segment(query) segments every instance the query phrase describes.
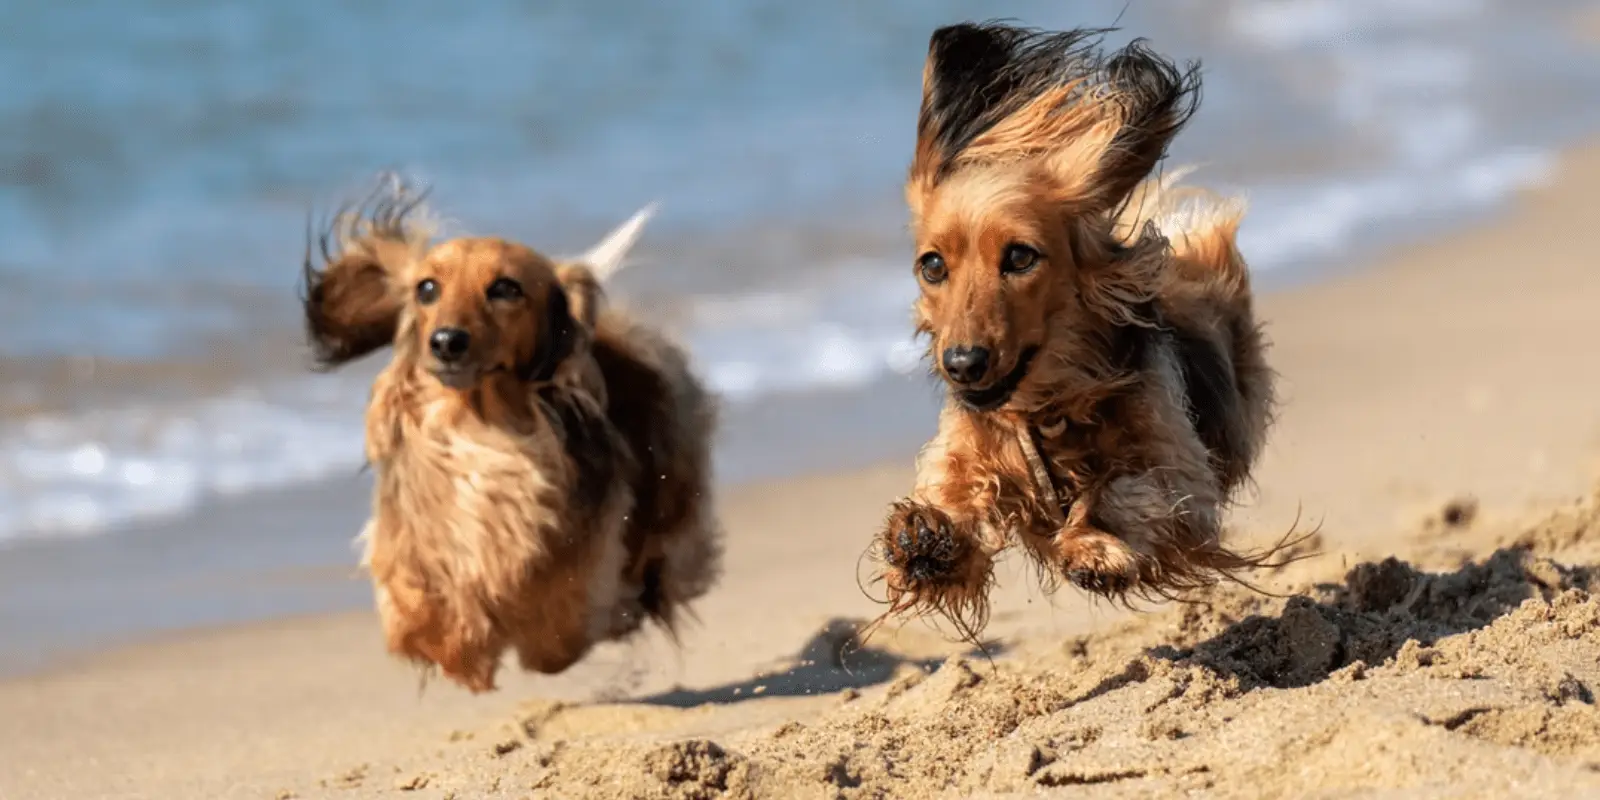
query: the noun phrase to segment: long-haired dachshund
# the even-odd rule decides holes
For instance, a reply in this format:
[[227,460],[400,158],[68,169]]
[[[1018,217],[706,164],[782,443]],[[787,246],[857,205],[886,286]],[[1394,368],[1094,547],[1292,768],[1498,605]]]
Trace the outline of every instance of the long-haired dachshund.
[[1050,578],[1063,578],[1097,595],[1125,601],[1129,596],[1166,596],[1263,563],[1266,554],[1241,554],[1222,544],[1221,511],[1248,478],[1272,416],[1274,382],[1253,310],[1249,274],[1235,242],[1243,204],[1150,178],[1167,148],[1199,104],[1198,67],[1179,68],[1137,42],[1110,53],[1097,49],[1097,31],[1044,32],[985,22],[935,30],[923,72],[923,97],[906,192],[917,249],[914,271],[921,289],[914,320],[949,391],[936,436],[919,455],[915,490],[893,506],[877,546],[892,614],[939,611],[974,636],[984,623],[995,554],[1019,542]]
[[372,515],[361,536],[389,651],[439,671],[474,692],[491,690],[504,651],[515,650],[523,668],[544,673],[563,672],[599,642],[630,636],[649,618],[673,635],[680,611],[710,588],[720,570],[721,534],[712,514],[710,450],[715,408],[678,347],[605,304],[603,281],[620,266],[649,213],[637,214],[582,259],[558,263],[521,244],[495,238],[456,238],[436,243],[419,195],[396,182],[357,207],[344,209],[307,252],[303,308],[315,359],[328,369],[392,344],[392,359],[375,380],[366,414],[366,455],[377,476]]

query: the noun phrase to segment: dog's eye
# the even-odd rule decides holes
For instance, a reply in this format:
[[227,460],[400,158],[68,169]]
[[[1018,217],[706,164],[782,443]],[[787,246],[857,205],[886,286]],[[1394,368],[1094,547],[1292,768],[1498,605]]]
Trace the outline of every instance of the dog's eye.
[[489,300],[514,301],[522,298],[524,294],[522,287],[518,282],[508,278],[499,278],[489,285],[486,293]]
[[922,255],[918,260],[919,271],[923,280],[930,284],[937,284],[943,282],[947,276],[947,264],[941,255],[935,252],[929,252]]
[[1001,269],[1003,273],[1014,274],[1027,272],[1037,265],[1041,254],[1036,250],[1025,245],[1013,244],[1007,247],[1002,257]]
[[415,292],[417,301],[423,305],[428,305],[436,301],[439,295],[439,287],[436,281],[432,279],[424,279],[417,284]]

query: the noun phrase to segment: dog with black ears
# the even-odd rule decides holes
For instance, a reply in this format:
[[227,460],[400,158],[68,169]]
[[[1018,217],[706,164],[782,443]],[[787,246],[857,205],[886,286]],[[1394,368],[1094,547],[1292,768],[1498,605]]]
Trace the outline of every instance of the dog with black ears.
[[627,638],[650,619],[675,638],[678,620],[720,575],[722,533],[712,511],[711,441],[716,415],[713,399],[693,373],[682,349],[606,302],[603,285],[619,268],[651,212],[642,210],[583,257],[561,262],[505,239],[461,237],[438,242],[419,193],[393,180],[361,204],[341,210],[306,253],[303,310],[317,364],[329,370],[389,345],[393,356],[374,382],[366,414],[366,457],[377,475],[372,515],[360,536],[389,652],[437,670],[475,693],[493,689],[503,653],[514,649],[524,670],[562,672],[603,641]]
[[1273,415],[1274,381],[1261,328],[1254,316],[1248,268],[1235,243],[1244,204],[1154,176],[1167,148],[1199,106],[1199,65],[1181,68],[1138,41],[1108,53],[1099,46],[1104,30],[1040,31],[989,21],[946,26],[933,32],[923,74],[923,96],[906,192],[917,250],[914,272],[921,288],[913,318],[948,393],[936,436],[919,454],[914,492],[894,504],[875,547],[892,614],[946,614],[972,639],[986,622],[994,558],[1019,544],[1046,575],[1108,598],[1165,597],[1264,565],[1277,550],[1241,553],[1223,544],[1222,513],[1252,472]]

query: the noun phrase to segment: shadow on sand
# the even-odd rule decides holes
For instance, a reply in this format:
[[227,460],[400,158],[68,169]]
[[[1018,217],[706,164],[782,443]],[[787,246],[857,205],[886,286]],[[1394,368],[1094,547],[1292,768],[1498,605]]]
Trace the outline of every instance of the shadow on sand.
[[[709,703],[725,704],[771,697],[795,697],[828,694],[848,689],[861,689],[888,681],[903,667],[908,665],[929,672],[936,670],[949,657],[915,658],[874,646],[862,646],[857,636],[861,621],[837,618],[824,625],[799,651],[788,668],[751,679],[700,690],[678,689],[634,699],[629,702],[680,708],[687,708]],[[999,642],[984,642],[981,648],[972,648],[958,655],[977,657],[1000,655],[1003,648]]]

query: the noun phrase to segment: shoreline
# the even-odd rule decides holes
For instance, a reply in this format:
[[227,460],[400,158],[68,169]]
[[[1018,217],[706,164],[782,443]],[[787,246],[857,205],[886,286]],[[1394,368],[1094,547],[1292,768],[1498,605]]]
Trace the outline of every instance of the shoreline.
[[[705,600],[679,651],[654,634],[629,645],[605,646],[563,676],[507,675],[502,691],[477,698],[435,682],[419,693],[416,673],[384,656],[370,611],[320,614],[186,632],[89,654],[0,683],[0,792],[8,797],[388,797],[408,782],[422,796],[522,796],[549,772],[550,748],[630,754],[645,743],[696,737],[746,744],[786,725],[831,720],[845,697],[888,703],[939,660],[964,650],[918,623],[883,631],[857,655],[839,660],[840,630],[880,611],[860,590],[853,569],[890,501],[910,486],[910,460],[720,490],[729,546],[727,577]],[[1454,496],[1471,495],[1481,508],[1476,526],[1444,542],[1461,561],[1486,557],[1499,540],[1487,533],[1533,508],[1559,508],[1594,484],[1600,462],[1600,375],[1582,367],[1600,286],[1584,231],[1587,188],[1600,178],[1600,147],[1569,152],[1551,186],[1529,192],[1495,222],[1400,248],[1307,285],[1260,295],[1283,395],[1281,414],[1256,477],[1259,488],[1230,517],[1241,543],[1274,540],[1301,514],[1304,526],[1319,524],[1325,569],[1416,549],[1420,519]],[[1045,599],[1020,563],[1002,563],[991,634],[1003,645],[994,660],[1002,674],[1072,646],[1118,654],[1120,622],[1139,625],[1135,652],[1165,643],[1173,607],[1137,615],[1092,605],[1068,590]],[[1234,733],[1282,756],[1296,739],[1278,740],[1274,719],[1314,719],[1366,684],[1329,682],[1297,694],[1267,693],[1299,710],[1251,717]],[[621,762],[599,760],[553,784],[557,796],[582,796]],[[1121,662],[1049,662],[1035,680],[1075,682]],[[330,511],[304,502],[265,502],[253,511],[282,529],[286,515],[316,516]],[[1405,789],[1429,778],[1395,765],[1364,787]],[[1383,727],[1402,753],[1459,746]],[[1280,757],[1283,784],[1305,790],[1318,772]],[[313,534],[300,541],[308,554],[346,547],[350,537]],[[1210,775],[1249,795],[1250,772],[1218,765]],[[885,724],[918,726],[923,712],[884,705]],[[352,491],[342,506],[354,532],[367,495]],[[148,558],[179,558],[172,568],[185,573],[183,540]],[[1300,589],[1296,576],[1271,574],[1263,589]],[[1127,719],[1094,717],[1085,699],[1084,717],[1110,731]],[[1526,765],[1532,757],[1478,749],[1475,753]],[[558,721],[552,703],[566,703],[582,712]],[[1547,771],[1550,780],[1579,781],[1567,771]],[[200,525],[186,543],[210,541]],[[80,602],[131,602],[127,597],[95,598]],[[65,584],[63,597],[87,590]],[[1316,736],[1303,726],[1286,735]]]
[[[191,512],[130,522],[80,537],[29,537],[0,548],[0,609],[17,609],[15,619],[0,613],[0,634],[21,645],[0,650],[0,681],[47,672],[116,651],[190,635],[327,614],[358,613],[370,605],[369,588],[357,565],[353,540],[366,516],[371,476],[363,473],[209,499]],[[726,412],[718,452],[719,492],[736,506],[742,496],[782,490],[788,483],[853,473],[903,469],[909,487],[911,458],[933,430],[942,389],[926,376],[915,374],[878,380],[867,386],[783,395]],[[1266,305],[1383,266],[1383,257],[1340,267],[1320,262],[1293,269],[1267,271],[1256,278],[1259,301]],[[61,583],[66,576],[94,583],[98,591],[118,597],[117,616],[103,614],[75,587]],[[778,466],[755,463],[753,442],[768,437],[794,445]],[[816,438],[807,437],[807,427],[844,421],[850,430]],[[206,572],[203,578],[184,578],[182,568],[161,561],[169,554],[182,552],[186,566]],[[1399,246],[1399,250],[1430,246],[1425,238]],[[260,545],[260,537],[271,537],[272,546]],[[1514,202],[1502,214],[1515,213]]]
[[[0,552],[69,540],[111,538],[131,529],[186,524],[187,518],[214,512],[252,493],[287,494],[340,478],[347,457],[359,450],[361,401],[379,364],[375,357],[330,374],[307,373],[296,313],[284,289],[272,324],[252,323],[242,341],[215,340],[216,349],[145,359],[65,355],[13,356],[0,365],[18,370],[19,384],[0,398],[0,412],[12,419],[14,435],[3,444],[31,455],[11,457],[14,474],[24,476],[8,514],[0,514]],[[751,397],[739,373],[748,365],[733,357],[707,326],[694,324],[681,302],[668,300],[659,322],[707,351],[699,363],[708,382],[720,378],[732,394],[724,406],[732,430],[775,424],[788,452],[776,460],[748,442],[720,448],[719,464],[765,483],[819,471],[857,468],[902,456],[927,433],[915,424],[924,409],[936,409],[941,389],[915,369],[904,375],[903,354],[861,348],[862,322],[902,329],[892,321],[909,307],[909,297],[866,315],[857,307],[840,319],[841,330],[811,319],[803,328],[864,359],[865,366],[839,374],[819,374],[804,352],[786,354],[809,379],[791,385],[780,369],[765,375],[773,384]],[[1337,256],[1317,247],[1254,274],[1262,295],[1315,285],[1345,272],[1344,263],[1370,263],[1388,252],[1496,219],[1516,198],[1495,194],[1494,198],[1431,216],[1392,218],[1371,241],[1341,244]],[[878,250],[832,260],[825,267],[842,275],[851,264],[878,273],[857,290],[876,296],[889,284],[905,287],[893,258]],[[758,316],[775,293],[736,287],[730,294],[709,296],[713,315]],[[625,271],[621,299],[649,307],[662,302],[661,270]],[[797,306],[841,300],[816,286],[801,289]],[[917,414],[896,413],[876,397],[884,392],[916,407]],[[836,427],[834,442],[807,436],[807,427]],[[1267,230],[1271,220],[1248,216],[1244,233]],[[148,447],[135,441],[141,439],[183,441],[188,445]],[[78,440],[56,441],[60,430],[82,430]],[[1222,182],[1220,186],[1250,200],[1249,190]],[[822,282],[839,290],[837,275]]]
[[[53,610],[61,618],[29,621],[59,638],[48,640],[0,617],[0,629],[35,652],[0,652],[0,681],[40,673],[112,652],[170,638],[325,614],[359,613],[369,603],[368,587],[356,564],[352,542],[365,517],[371,478],[364,473],[209,500],[189,514],[138,521],[80,538],[27,539],[7,545],[0,563],[0,607]],[[741,494],[759,495],[795,482],[860,471],[904,470],[909,486],[911,457],[930,432],[938,409],[939,388],[919,374],[877,381],[869,387],[783,396],[737,410],[724,425],[719,456],[719,492],[736,505]],[[1400,269],[1415,253],[1446,246],[1459,228],[1448,225],[1446,234],[1411,240],[1341,267],[1321,262],[1294,269],[1270,271],[1255,277],[1262,314],[1272,314],[1280,304],[1292,313],[1321,294],[1373,273]],[[144,600],[127,622],[114,622],[88,609],[62,609],[61,594],[29,594],[31,585],[46,587],[90,564],[89,578],[112,576],[127,583],[121,596]],[[162,553],[187,545],[200,547],[194,559],[209,572],[220,569],[254,588],[243,593],[214,575],[205,580],[219,590],[195,596],[193,581],[175,580],[175,568],[158,565]],[[724,454],[731,449],[751,450],[750,441],[775,431],[779,440],[803,445],[775,470]],[[849,449],[807,444],[804,426],[839,419],[849,420],[855,439]],[[1515,198],[1484,224],[1492,225],[1520,212],[1526,198]],[[1260,502],[1243,502],[1234,521],[1263,515]],[[254,535],[274,535],[273,548],[256,547],[241,538]],[[249,533],[212,536],[213,531],[243,530]],[[916,413],[904,413],[895,403],[917,406]],[[903,458],[885,458],[884,452],[903,450]],[[738,480],[728,476],[741,471],[755,477]],[[726,441],[731,437],[744,439],[741,448]]]

